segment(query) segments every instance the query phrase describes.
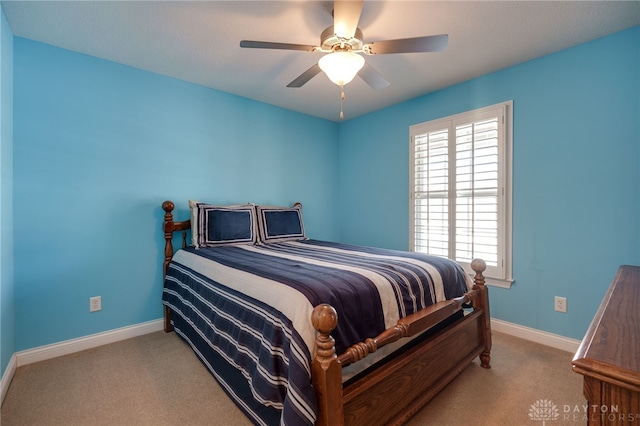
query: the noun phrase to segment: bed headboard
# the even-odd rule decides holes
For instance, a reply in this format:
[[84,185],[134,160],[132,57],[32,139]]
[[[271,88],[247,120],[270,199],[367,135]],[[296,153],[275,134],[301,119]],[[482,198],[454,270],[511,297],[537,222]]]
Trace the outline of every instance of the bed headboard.
[[189,220],[177,222],[174,222],[172,212],[175,207],[174,203],[168,200],[163,202],[162,208],[165,212],[163,226],[165,242],[165,247],[164,252],[165,258],[163,267],[164,275],[166,275],[168,267],[174,253],[172,242],[174,232],[182,231],[182,249],[187,247],[187,232],[191,227],[191,221]]

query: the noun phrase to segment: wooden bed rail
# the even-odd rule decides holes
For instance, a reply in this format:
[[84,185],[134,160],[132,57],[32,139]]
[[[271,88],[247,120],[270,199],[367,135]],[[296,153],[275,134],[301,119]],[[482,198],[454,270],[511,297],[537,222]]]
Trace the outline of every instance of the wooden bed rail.
[[[416,313],[400,319],[396,325],[386,330],[375,338],[370,338],[363,342],[358,343],[350,347],[342,354],[337,357],[338,362],[344,367],[360,360],[384,346],[405,337],[412,337],[419,333],[430,329],[449,317],[461,309],[463,304],[471,302],[478,290],[475,290],[455,299],[439,302],[424,309]],[[334,309],[327,305],[330,309]]]
[[[486,268],[486,263],[480,259],[476,259],[472,265],[476,273],[474,277],[474,286],[472,290],[457,298],[436,303],[420,311],[400,319],[396,325],[384,331],[375,338],[369,338],[350,347],[341,355],[336,356],[335,348],[332,353],[328,343],[334,344],[334,340],[330,335],[338,323],[338,315],[334,308],[328,304],[320,304],[314,308],[312,316],[312,323],[317,332],[317,347],[322,349],[318,354],[318,359],[331,361],[335,359],[344,367],[360,360],[384,346],[405,337],[410,337],[432,328],[461,309],[464,304],[473,303],[475,308],[481,301],[481,292],[485,291],[485,279],[482,273]],[[487,358],[481,360],[483,367],[490,368],[488,353]],[[479,308],[486,309],[486,307],[477,306]]]

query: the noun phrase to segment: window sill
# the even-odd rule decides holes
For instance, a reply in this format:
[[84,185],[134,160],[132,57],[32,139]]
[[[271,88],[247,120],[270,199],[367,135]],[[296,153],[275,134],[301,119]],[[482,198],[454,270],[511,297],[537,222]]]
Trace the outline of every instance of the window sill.
[[490,286],[502,288],[509,289],[514,281],[513,279],[499,279],[495,278],[485,277],[485,284]]
[[[509,289],[511,286],[511,284],[516,280],[512,279],[500,279],[496,278],[488,277],[485,276],[485,284],[494,287]],[[468,274],[471,276],[472,280],[475,274]]]

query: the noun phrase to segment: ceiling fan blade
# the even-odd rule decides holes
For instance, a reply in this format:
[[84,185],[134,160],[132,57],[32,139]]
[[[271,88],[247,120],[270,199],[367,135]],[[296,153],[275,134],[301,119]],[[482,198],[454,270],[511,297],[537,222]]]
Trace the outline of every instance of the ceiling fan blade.
[[333,13],[334,17],[334,31],[337,36],[346,38],[347,39],[354,37],[363,7],[364,0],[360,0],[358,1],[335,1]]
[[366,62],[362,69],[358,72],[358,76],[368,84],[371,88],[376,89],[381,89],[389,86],[390,82],[385,79],[380,73],[367,63]]
[[365,44],[364,49],[365,53],[372,54],[412,53],[415,52],[438,52],[446,49],[448,41],[448,35],[443,34],[441,35],[427,36],[421,37],[383,41],[379,41]]
[[287,85],[287,87],[294,88],[302,87],[305,84],[320,72],[321,70],[317,63],[310,68],[295,79]]
[[305,45],[285,43],[267,42],[261,41],[242,40],[240,43],[240,47],[245,48],[277,49],[288,50],[310,51],[311,52],[315,50],[315,46],[309,45]]

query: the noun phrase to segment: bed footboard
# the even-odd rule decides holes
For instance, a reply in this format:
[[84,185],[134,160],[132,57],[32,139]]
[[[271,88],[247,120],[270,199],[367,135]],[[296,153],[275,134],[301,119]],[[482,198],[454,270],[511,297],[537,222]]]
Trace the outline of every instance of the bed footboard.
[[[479,355],[483,368],[490,368],[491,338],[488,293],[482,273],[486,267],[483,260],[473,260],[472,267],[476,273],[472,290],[459,298],[439,303],[400,320],[396,325],[376,337],[354,345],[340,355],[336,354],[333,339],[330,334],[336,326],[338,320],[336,311],[329,305],[320,305],[315,308],[312,318],[313,325],[317,331],[316,353],[312,366],[312,379],[318,401],[317,425],[372,424],[403,424],[451,381]],[[472,303],[473,311],[416,346],[369,374],[343,388],[341,374],[342,367],[362,359],[383,346],[405,337],[410,337],[435,326],[461,309],[464,303]]]

